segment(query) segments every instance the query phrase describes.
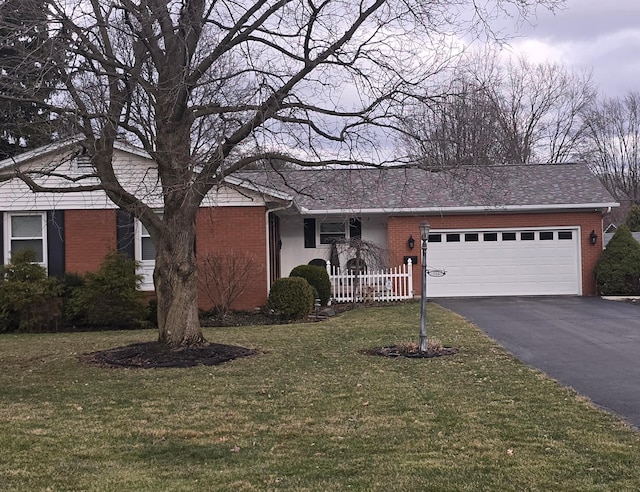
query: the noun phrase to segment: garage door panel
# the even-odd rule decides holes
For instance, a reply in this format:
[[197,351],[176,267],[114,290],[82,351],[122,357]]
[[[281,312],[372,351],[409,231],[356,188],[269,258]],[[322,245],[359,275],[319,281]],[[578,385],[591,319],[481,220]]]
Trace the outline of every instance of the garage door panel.
[[[427,290],[430,297],[464,296],[526,295],[579,294],[581,285],[579,256],[578,229],[565,228],[555,230],[533,231],[529,230],[489,231],[446,231],[459,236],[461,242],[447,242],[447,233],[442,233],[442,243],[429,243],[428,258],[429,268],[442,268],[448,273],[443,277],[429,277]],[[478,237],[479,241],[465,241],[466,237]],[[496,241],[484,240],[497,237]],[[534,240],[522,240],[530,237]]]

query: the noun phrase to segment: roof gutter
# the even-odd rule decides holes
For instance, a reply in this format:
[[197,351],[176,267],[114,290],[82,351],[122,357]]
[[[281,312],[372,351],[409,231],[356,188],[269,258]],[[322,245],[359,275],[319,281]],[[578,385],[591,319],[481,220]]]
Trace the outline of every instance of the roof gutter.
[[620,203],[610,202],[605,203],[575,204],[522,205],[488,206],[433,207],[410,207],[406,208],[400,207],[359,209],[355,208],[349,209],[312,209],[300,208],[300,213],[304,215],[340,215],[357,213],[362,214],[445,214],[486,213],[504,213],[565,210],[589,210],[600,209],[604,210],[620,206]]

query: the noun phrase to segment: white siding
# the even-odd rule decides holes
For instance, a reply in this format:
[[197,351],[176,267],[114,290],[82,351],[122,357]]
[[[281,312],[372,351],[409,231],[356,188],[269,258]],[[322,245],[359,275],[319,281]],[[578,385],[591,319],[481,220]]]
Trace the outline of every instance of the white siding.
[[[330,252],[330,245],[321,245],[317,239],[316,248],[304,248],[304,232],[303,217],[297,216],[282,216],[280,222],[280,231],[282,244],[281,255],[281,275],[284,277],[288,276],[292,269],[298,265],[305,264],[316,258],[328,260]],[[387,234],[386,217],[360,217],[362,226],[362,239],[377,244],[383,249],[387,249]],[[344,220],[340,218],[322,217],[316,219],[316,228],[321,220]],[[341,256],[341,264],[345,264],[349,258]]]
[[[16,179],[0,184],[0,209],[6,211],[82,209],[105,209],[116,208],[103,192],[47,193],[34,194],[22,181]],[[153,161],[137,155],[119,150],[114,150],[114,167],[125,189],[144,199],[153,208],[162,208],[162,202],[158,180]],[[251,192],[241,193],[230,187],[211,190],[203,202],[203,206],[264,206],[265,200],[257,193]],[[58,155],[41,157],[23,166],[23,169],[37,170],[42,169],[54,170],[58,173],[76,177],[82,174],[75,169],[74,163],[68,152]],[[40,184],[48,186],[72,186],[73,184],[61,178],[50,177],[37,180]],[[95,180],[87,179],[76,184],[95,184]]]

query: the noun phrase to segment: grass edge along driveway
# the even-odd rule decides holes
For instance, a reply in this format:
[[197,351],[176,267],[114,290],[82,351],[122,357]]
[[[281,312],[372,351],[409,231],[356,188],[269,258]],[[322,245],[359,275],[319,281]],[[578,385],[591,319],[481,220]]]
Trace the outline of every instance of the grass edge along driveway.
[[213,329],[205,330],[208,340],[261,349],[264,354],[213,367],[148,370],[103,369],[81,365],[76,354],[155,338],[155,331],[142,331],[0,336],[0,486],[2,490],[180,491],[317,490],[542,490],[640,490],[640,441],[638,432],[537,371],[524,366],[464,319],[435,305],[429,304],[429,336],[460,349],[457,355],[433,359],[394,359],[362,355],[362,349],[417,340],[419,325],[419,304],[412,303],[393,307],[359,309],[323,323]]

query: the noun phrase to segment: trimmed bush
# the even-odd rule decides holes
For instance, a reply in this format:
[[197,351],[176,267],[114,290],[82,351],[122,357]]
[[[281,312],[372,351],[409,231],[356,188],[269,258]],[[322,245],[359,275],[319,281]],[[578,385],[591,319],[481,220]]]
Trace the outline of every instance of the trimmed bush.
[[111,252],[105,258],[98,271],[94,273],[86,273],[84,284],[75,288],[67,305],[65,313],[70,321],[96,326],[126,328],[138,328],[147,324],[148,308],[144,302],[144,294],[137,289],[142,279],[136,272],[136,262],[119,252]]
[[640,295],[640,245],[633,237],[627,226],[622,225],[617,230],[605,249],[594,270],[598,286],[602,295]]
[[285,319],[292,320],[302,319],[310,314],[314,305],[314,296],[313,289],[305,279],[300,277],[289,277],[277,279],[273,284],[269,294],[268,307],[281,317]]
[[0,266],[0,332],[17,331],[27,332],[38,331],[50,328],[62,314],[58,296],[60,288],[56,279],[48,277],[45,268],[35,262],[36,258],[35,253],[29,249],[13,253],[9,264]]
[[317,292],[318,297],[322,306],[326,306],[330,300],[331,294],[331,284],[329,276],[325,268],[319,266],[309,265],[299,265],[292,270],[289,277],[300,277],[305,279]]

